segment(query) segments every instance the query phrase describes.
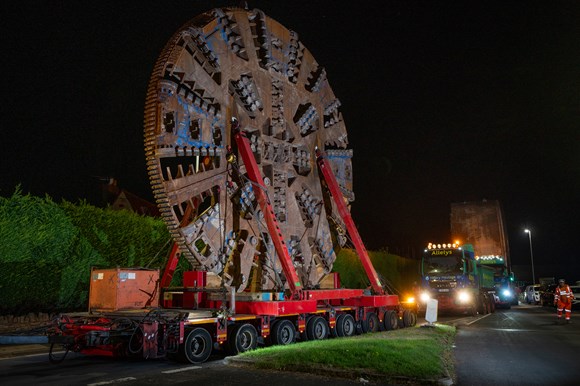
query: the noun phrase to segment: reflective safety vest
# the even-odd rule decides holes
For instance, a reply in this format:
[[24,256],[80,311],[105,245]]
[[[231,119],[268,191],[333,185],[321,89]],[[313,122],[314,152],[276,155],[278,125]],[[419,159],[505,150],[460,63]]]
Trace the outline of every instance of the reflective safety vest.
[[574,297],[573,293],[568,285],[565,285],[562,289],[559,285],[556,289],[555,292],[555,301],[560,301],[564,303],[571,301]]

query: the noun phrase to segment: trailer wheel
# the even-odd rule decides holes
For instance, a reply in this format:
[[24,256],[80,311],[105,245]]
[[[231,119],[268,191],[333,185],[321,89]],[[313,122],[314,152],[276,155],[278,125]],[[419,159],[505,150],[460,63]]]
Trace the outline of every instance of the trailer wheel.
[[230,353],[234,355],[255,349],[257,346],[257,330],[253,325],[246,323],[246,324],[234,326],[230,335],[229,343]]
[[306,331],[309,340],[319,340],[326,339],[329,334],[329,328],[327,323],[325,319],[319,316],[317,316],[310,319],[307,325]]
[[335,319],[335,323],[334,328],[330,328],[330,336],[334,338],[338,337],[337,326],[339,322],[339,320],[338,320],[341,315],[337,315]]
[[344,336],[344,332],[342,328],[343,322],[343,320],[346,314],[338,314],[336,318],[335,328],[331,331],[333,336],[336,337],[342,337]]
[[403,323],[404,327],[411,327],[415,325],[416,323],[416,314],[409,310],[404,310],[403,315]]
[[[385,328],[384,319],[383,320],[379,320],[379,331],[381,332],[385,331]],[[383,318],[384,318],[384,314],[383,313]]]
[[384,327],[386,331],[394,330],[398,328],[398,319],[397,314],[395,310],[386,310],[384,314],[383,321]]
[[413,327],[416,325],[417,317],[416,313],[411,310],[405,310],[403,314],[403,320],[405,327]]
[[379,329],[379,319],[375,312],[371,312],[369,313],[368,313],[366,318],[362,323],[362,327],[363,333],[373,333],[378,331]]
[[296,330],[292,322],[288,320],[284,319],[278,321],[274,323],[271,334],[272,343],[276,345],[286,345],[294,343],[297,335]]
[[213,345],[211,336],[206,329],[199,327],[192,330],[188,333],[184,343],[180,345],[178,358],[182,361],[185,361],[191,363],[202,363],[206,361],[211,354]]
[[337,322],[337,333],[339,337],[345,337],[354,336],[356,328],[356,323],[353,316],[349,314],[343,314],[340,320],[340,323]]

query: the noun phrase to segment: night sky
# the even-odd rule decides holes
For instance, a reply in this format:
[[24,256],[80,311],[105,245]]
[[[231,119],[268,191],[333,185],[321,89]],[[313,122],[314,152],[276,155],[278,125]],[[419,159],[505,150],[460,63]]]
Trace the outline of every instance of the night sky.
[[[525,226],[532,229],[536,276],[562,276],[571,281],[580,280],[580,225],[580,3],[573,1],[425,2],[403,1],[249,1],[249,7],[260,9],[300,35],[300,39],[326,69],[331,86],[340,101],[352,148],[356,199],[351,210],[368,249],[388,248],[390,252],[417,257],[428,241],[449,242],[449,203],[497,198],[504,208],[513,265],[517,276],[529,276],[530,251]],[[98,177],[115,176],[122,187],[151,200],[142,144],[143,110],[146,88],[153,65],[169,37],[192,17],[217,6],[237,5],[241,2],[189,1],[160,2],[133,1],[121,2],[36,1],[2,2],[0,32],[2,55],[2,72],[0,196],[10,196],[19,182],[25,192],[76,201],[80,197],[99,204]]]

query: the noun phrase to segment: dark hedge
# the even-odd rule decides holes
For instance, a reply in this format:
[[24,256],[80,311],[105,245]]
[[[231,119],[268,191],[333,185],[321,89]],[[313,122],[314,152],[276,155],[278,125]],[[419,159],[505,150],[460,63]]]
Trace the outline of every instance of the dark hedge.
[[137,215],[131,212],[97,208],[84,202],[74,204],[69,202],[55,203],[49,196],[42,198],[23,194],[18,188],[10,198],[0,197],[0,314],[20,314],[30,312],[53,312],[67,310],[86,309],[87,305],[90,271],[91,266],[110,267],[137,267],[162,268],[168,252],[170,236],[162,220]]
[[[75,204],[65,201],[56,204],[49,196],[42,198],[23,194],[18,187],[10,198],[0,197],[0,314],[21,314],[31,312],[57,312],[75,310],[85,310],[87,306],[90,274],[90,267],[134,267],[163,268],[170,245],[170,236],[164,223],[158,219],[138,215],[132,212],[98,208],[83,202]],[[418,262],[380,251],[369,252],[376,271],[402,292],[418,278]],[[340,273],[342,286],[346,288],[366,288],[370,283],[354,250],[344,249],[339,253],[333,270]],[[189,263],[181,258],[172,285],[180,285],[182,271],[189,269]]]

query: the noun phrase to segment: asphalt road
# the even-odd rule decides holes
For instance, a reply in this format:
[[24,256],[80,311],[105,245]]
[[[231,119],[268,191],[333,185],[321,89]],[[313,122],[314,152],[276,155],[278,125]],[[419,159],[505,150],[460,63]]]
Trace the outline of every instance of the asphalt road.
[[[555,316],[552,310],[539,307],[523,305],[483,316],[440,315],[438,322],[456,325],[458,329],[455,352],[457,383],[462,385],[580,385],[580,368],[577,357],[580,352],[580,318],[577,324],[565,325],[554,325]],[[103,385],[180,384],[221,385],[252,385],[268,383],[284,386],[331,385],[335,386],[365,384],[365,380],[349,380],[330,377],[326,374],[315,375],[245,369],[225,365],[222,358],[216,357],[199,366],[181,364],[165,360],[116,360],[72,354],[61,364],[53,365],[48,362],[46,352],[40,354],[0,359],[0,385]]]
[[520,305],[509,310],[501,310],[470,323],[459,326],[456,339],[455,358],[457,378],[457,384],[462,386],[493,385],[580,385],[580,318],[573,319],[573,325],[556,325],[555,311],[551,308],[544,308],[537,306]]
[[224,364],[224,358],[216,357],[201,365],[182,364],[166,360],[117,360],[100,357],[89,357],[73,354],[60,364],[50,364],[46,353],[0,359],[0,385],[20,386],[39,385],[85,385],[89,386],[116,385],[130,386],[147,384],[158,385],[219,385],[254,386],[266,383],[283,386],[293,386],[298,384],[302,386],[345,386],[360,385],[367,380],[352,380],[332,377],[327,374],[308,374],[262,370],[229,366]]

